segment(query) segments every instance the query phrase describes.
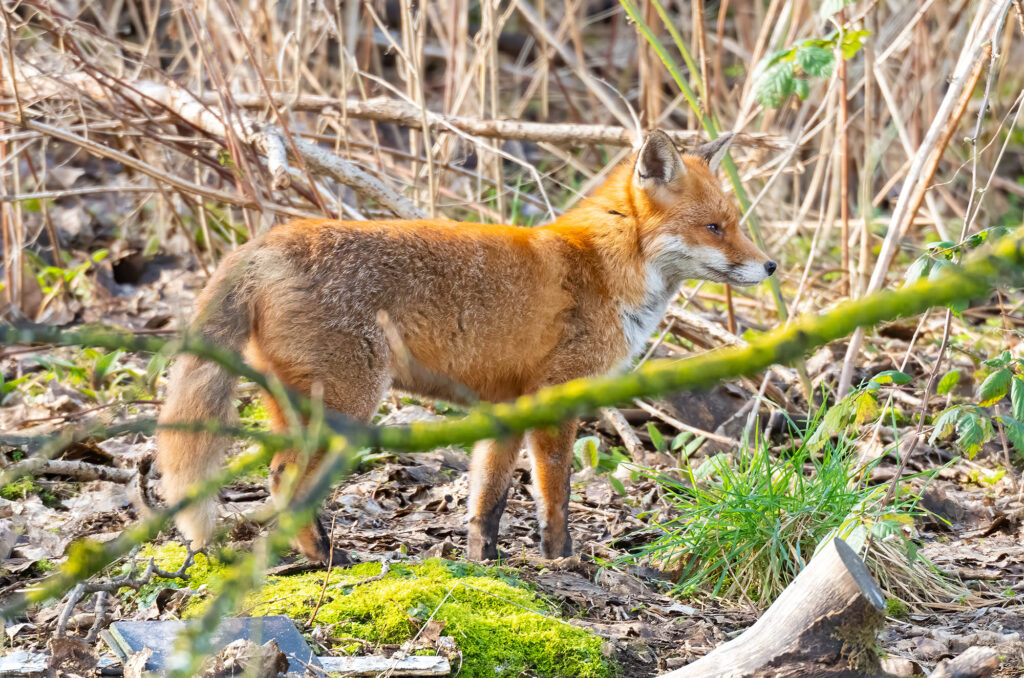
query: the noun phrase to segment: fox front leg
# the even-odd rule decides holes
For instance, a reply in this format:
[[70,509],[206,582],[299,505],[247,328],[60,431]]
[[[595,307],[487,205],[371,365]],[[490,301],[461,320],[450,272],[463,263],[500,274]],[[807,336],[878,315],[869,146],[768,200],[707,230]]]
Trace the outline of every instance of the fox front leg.
[[568,507],[573,456],[573,448],[577,427],[577,421],[564,423],[556,429],[532,430],[529,435],[529,449],[533,464],[533,476],[541,538],[541,552],[543,557],[551,559],[573,555],[572,543],[568,528]]
[[474,447],[471,459],[468,540],[468,557],[473,561],[496,559],[499,555],[497,544],[500,520],[506,505],[508,491],[522,439],[521,435],[502,440],[486,440],[478,442]]

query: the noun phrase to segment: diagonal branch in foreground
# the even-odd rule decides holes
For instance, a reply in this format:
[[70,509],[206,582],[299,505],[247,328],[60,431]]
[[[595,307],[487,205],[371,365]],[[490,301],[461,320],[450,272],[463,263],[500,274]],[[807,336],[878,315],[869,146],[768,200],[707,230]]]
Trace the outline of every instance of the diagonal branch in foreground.
[[[1024,281],[1024,229],[1020,229],[972,256],[962,267],[945,266],[944,275],[890,291],[883,291],[844,303],[825,315],[807,314],[746,344],[719,349],[687,359],[651,361],[630,374],[580,379],[550,387],[507,403],[477,405],[461,420],[388,427],[377,427],[352,421],[329,420],[328,425],[357,447],[379,447],[403,451],[416,451],[504,436],[534,428],[556,425],[565,419],[641,398],[687,389],[707,387],[727,378],[753,375],[774,364],[796,361],[815,348],[848,335],[855,330],[897,318],[916,315],[930,308],[970,300],[986,294],[994,285]],[[51,328],[24,330],[0,326],[0,344],[35,341],[151,351],[158,351],[168,342],[154,337],[139,338],[123,332],[113,336],[97,330],[67,333]],[[268,378],[248,366],[232,351],[209,345],[187,335],[179,349],[219,363],[234,374],[244,376],[267,388]]]
[[[622,376],[578,380],[545,389],[511,403],[479,406],[459,421],[380,428],[349,422],[334,431],[330,422],[310,433],[311,441],[329,452],[316,481],[292,512],[282,514],[282,523],[271,541],[274,551],[287,542],[284,538],[308,521],[335,481],[346,473],[357,450],[372,447],[414,451],[496,437],[558,423],[564,419],[639,397],[657,395],[682,389],[707,386],[729,377],[753,374],[773,364],[797,360],[810,350],[851,333],[855,328],[872,326],[890,319],[918,314],[931,307],[969,300],[987,294],[995,284],[1024,282],[1024,229],[1019,230],[973,256],[962,267],[946,266],[947,273],[934,280],[923,280],[895,291],[880,292],[841,305],[825,316],[807,315],[746,345],[721,349],[681,361],[663,360],[649,363],[636,372]],[[23,610],[29,599],[38,601],[62,595],[70,588],[104,568],[139,542],[151,538],[171,516],[201,496],[209,496],[228,476],[238,472],[237,467],[190,490],[188,497],[104,546],[87,541],[76,543],[62,569],[24,597],[0,610],[0,617],[7,618]],[[17,329],[0,327],[0,343],[24,338]],[[87,333],[64,333],[65,337],[92,338],[96,345],[109,347],[118,345]],[[271,445],[244,465],[267,460]],[[77,343],[71,340],[57,341],[62,333],[54,330],[54,343]],[[139,340],[123,333],[119,338]]]

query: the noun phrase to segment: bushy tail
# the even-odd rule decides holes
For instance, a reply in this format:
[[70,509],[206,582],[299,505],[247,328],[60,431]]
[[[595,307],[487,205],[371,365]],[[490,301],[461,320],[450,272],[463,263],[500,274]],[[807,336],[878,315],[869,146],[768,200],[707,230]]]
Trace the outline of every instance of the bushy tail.
[[[198,306],[188,331],[204,341],[240,352],[249,340],[253,315],[247,258],[244,247],[227,256],[216,271],[198,300]],[[157,424],[184,424],[214,421],[229,424],[237,420],[237,415],[232,405],[232,398],[237,377],[217,364],[183,353],[170,370],[168,392]],[[230,442],[229,437],[206,433],[157,428],[157,463],[162,475],[161,490],[169,505],[181,500],[191,486],[210,477],[218,467]],[[204,547],[213,531],[216,518],[216,503],[211,499],[206,499],[179,513],[174,520],[178,528],[195,549]]]

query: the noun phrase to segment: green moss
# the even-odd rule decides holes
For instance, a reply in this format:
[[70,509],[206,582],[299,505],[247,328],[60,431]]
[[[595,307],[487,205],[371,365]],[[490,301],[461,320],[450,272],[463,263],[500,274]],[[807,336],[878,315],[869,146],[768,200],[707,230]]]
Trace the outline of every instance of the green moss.
[[23,500],[27,498],[29,494],[37,494],[45,506],[53,508],[59,504],[59,500],[57,496],[36,484],[31,476],[24,476],[0,488],[0,497],[7,500],[12,501]]
[[35,484],[30,476],[24,476],[0,488],[0,497],[9,501],[13,501],[25,499],[29,494],[37,492],[40,489]]
[[[359,638],[372,643],[399,644],[415,636],[418,628],[430,618],[445,623],[444,634],[453,636],[463,655],[462,678],[495,678],[505,676],[603,678],[615,675],[614,667],[601,653],[602,638],[561,621],[557,608],[537,595],[535,591],[506,570],[436,559],[418,564],[393,564],[388,575],[380,580],[354,585],[380,573],[380,563],[366,563],[332,571],[316,620],[318,625],[332,625],[332,635],[341,638]],[[242,613],[255,616],[282,614],[304,622],[311,616],[323,589],[326,572],[312,572],[292,576],[268,577],[264,588],[246,597]],[[218,591],[222,566],[199,557],[190,572],[192,589],[204,583],[212,593]],[[185,549],[174,544],[143,551],[165,569],[176,569],[184,559]],[[195,599],[186,607],[185,616],[199,616],[206,605]]]
[[886,615],[898,619],[902,619],[907,617],[909,613],[909,610],[905,602],[896,598],[886,598]]
[[[144,569],[147,562],[152,558],[157,567],[166,571],[177,571],[184,561],[187,551],[183,545],[175,543],[168,543],[160,546],[148,544],[141,549],[137,558],[140,568]],[[226,564],[210,559],[203,553],[197,553],[193,559],[193,563],[186,571],[190,587],[195,589],[219,579],[225,574]]]
[[[136,590],[128,588],[120,589],[119,597],[125,605],[141,609],[151,606],[162,589],[192,588],[197,589],[204,585],[211,590],[217,590],[219,581],[224,575],[227,565],[216,560],[212,560],[202,553],[197,553],[187,571],[188,580],[153,577],[148,584]],[[141,549],[136,559],[139,573],[144,571],[150,559],[162,570],[173,572],[177,571],[183,563],[187,553],[184,546],[176,543],[169,543],[158,546],[147,544]],[[203,600],[197,598],[188,605],[186,609],[199,608]],[[129,565],[125,564],[122,574],[127,572]]]
[[241,423],[246,426],[259,430],[267,430],[269,427],[269,417],[262,397],[257,397],[252,399],[241,409],[240,416]]
[[48,559],[43,558],[33,564],[36,572],[41,574],[50,572],[54,571],[56,567],[52,561]]
[[[613,671],[601,653],[601,638],[557,620],[557,610],[503,570],[434,559],[415,565],[396,564],[385,579],[352,587],[354,583],[380,573],[380,564],[363,564],[332,573],[326,596],[317,616],[318,623],[335,624],[333,632],[336,637],[355,637],[378,643],[400,643],[416,635],[417,625],[432,617],[445,623],[445,633],[453,636],[464,656],[463,676],[518,676],[522,675],[595,677],[612,675]],[[248,601],[254,614],[286,614],[297,619],[308,619],[321,592],[325,574],[317,572],[291,577],[270,579],[266,587]]]

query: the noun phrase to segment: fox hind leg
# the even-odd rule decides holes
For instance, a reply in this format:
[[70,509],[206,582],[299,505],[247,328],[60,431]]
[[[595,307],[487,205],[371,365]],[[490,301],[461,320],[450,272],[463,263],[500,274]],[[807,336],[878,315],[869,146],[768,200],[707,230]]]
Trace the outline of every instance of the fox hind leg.
[[541,547],[542,556],[546,558],[557,558],[572,555],[572,543],[568,528],[568,507],[573,457],[573,448],[577,427],[576,421],[562,423],[557,429],[537,429],[528,433],[528,447],[533,464],[533,475],[539,524],[542,542]]
[[474,447],[471,459],[470,480],[468,543],[468,557],[473,561],[496,559],[499,555],[497,545],[500,520],[506,506],[508,490],[522,440],[521,434],[500,440],[486,440],[478,442]]
[[[314,352],[318,360],[310,360],[301,365],[293,359],[286,364],[261,354],[253,362],[260,363],[269,371],[277,375],[287,385],[308,396],[315,381],[322,385],[324,406],[365,423],[371,419],[389,383],[387,372],[382,369],[372,369],[382,361],[367,360],[361,367],[357,347],[365,352],[366,343],[356,342],[350,353],[337,344]],[[301,495],[315,475],[322,461],[322,450],[306,457],[293,448],[276,453],[270,464],[269,481],[271,496],[281,511],[295,497]],[[311,523],[300,530],[292,544],[306,557],[316,562],[327,562],[330,556],[330,539],[318,516]],[[280,405],[270,395],[264,394],[271,425],[275,431],[287,430],[289,423]],[[351,361],[344,365],[334,365],[322,358],[334,355],[351,356]],[[259,353],[255,347],[250,346],[250,353]],[[323,378],[309,378],[313,373]]]

